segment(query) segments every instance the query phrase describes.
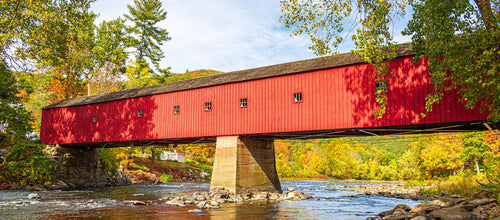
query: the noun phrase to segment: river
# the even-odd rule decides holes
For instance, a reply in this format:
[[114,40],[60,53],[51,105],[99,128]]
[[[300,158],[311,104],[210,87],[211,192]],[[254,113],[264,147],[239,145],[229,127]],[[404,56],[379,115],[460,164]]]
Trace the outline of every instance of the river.
[[[38,191],[12,190],[0,191],[0,219],[66,219],[70,218],[93,219],[97,218],[114,219],[232,219],[363,219],[391,209],[398,204],[405,204],[411,207],[418,205],[418,201],[364,195],[349,189],[342,189],[328,190],[325,186],[336,184],[361,184],[332,181],[282,181],[282,188],[292,187],[299,191],[311,194],[313,199],[298,201],[285,201],[277,202],[255,201],[242,204],[226,203],[221,205],[221,209],[204,210],[204,213],[188,213],[188,210],[197,208],[193,205],[184,207],[169,206],[159,199],[165,196],[209,190],[209,184],[188,184],[132,185],[79,190],[53,191]],[[29,193],[36,193],[40,195],[41,199],[28,199]],[[145,201],[149,205],[134,205],[132,201]]]

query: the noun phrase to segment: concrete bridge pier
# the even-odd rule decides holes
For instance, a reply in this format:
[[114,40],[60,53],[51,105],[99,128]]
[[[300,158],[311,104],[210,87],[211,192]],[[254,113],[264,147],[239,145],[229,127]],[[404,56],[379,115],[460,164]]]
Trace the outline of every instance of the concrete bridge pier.
[[215,158],[211,182],[210,191],[219,187],[223,187],[230,192],[235,193],[251,192],[253,191],[282,192],[279,179],[276,171],[274,145],[274,140],[261,140],[238,136],[227,136],[223,137],[217,137]]

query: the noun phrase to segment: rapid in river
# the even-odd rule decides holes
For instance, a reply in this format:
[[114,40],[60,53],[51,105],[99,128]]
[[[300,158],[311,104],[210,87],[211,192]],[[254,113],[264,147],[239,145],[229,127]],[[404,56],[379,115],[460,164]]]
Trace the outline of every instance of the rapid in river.
[[[421,202],[411,200],[371,196],[356,192],[351,189],[330,189],[325,187],[334,184],[361,184],[359,183],[328,181],[282,181],[282,188],[293,187],[295,190],[310,194],[314,197],[308,200],[271,202],[265,201],[247,201],[241,204],[229,203],[221,204],[220,209],[204,209],[202,213],[189,213],[188,210],[196,209],[196,205],[189,205],[184,207],[168,206],[160,199],[167,196],[178,195],[200,191],[208,191],[210,184],[193,184],[189,183],[177,184],[142,185],[135,185],[108,187],[80,190],[29,191],[19,190],[10,190],[0,191],[0,219],[63,219],[74,218],[93,219],[97,218],[114,219],[228,219],[365,219],[384,211],[390,210],[398,204],[405,204],[412,207],[417,205]],[[37,193],[40,198],[36,199],[29,199],[28,194]],[[134,201],[142,201],[148,205],[134,205]]]

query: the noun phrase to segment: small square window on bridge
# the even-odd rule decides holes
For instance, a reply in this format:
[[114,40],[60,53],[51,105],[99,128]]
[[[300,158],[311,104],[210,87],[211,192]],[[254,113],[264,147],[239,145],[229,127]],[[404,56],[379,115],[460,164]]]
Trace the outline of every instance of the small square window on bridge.
[[243,98],[241,99],[240,100],[240,107],[247,107],[247,98]]
[[143,110],[138,110],[138,117],[142,117],[143,115]]
[[210,111],[212,109],[212,105],[211,102],[206,102],[205,105],[205,109],[206,111]]
[[93,122],[97,122],[97,116],[93,116]]
[[294,92],[293,97],[294,102],[302,102],[302,93],[295,93]]
[[174,114],[178,114],[180,111],[180,106],[174,106]]

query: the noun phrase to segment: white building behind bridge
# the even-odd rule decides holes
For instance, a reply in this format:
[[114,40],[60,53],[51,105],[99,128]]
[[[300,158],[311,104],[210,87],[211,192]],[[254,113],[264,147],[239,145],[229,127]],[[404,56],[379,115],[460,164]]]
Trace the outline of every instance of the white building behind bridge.
[[174,150],[174,152],[163,150],[161,154],[160,155],[160,160],[171,160],[181,162],[185,162],[185,156],[182,154],[176,152],[176,150]]

